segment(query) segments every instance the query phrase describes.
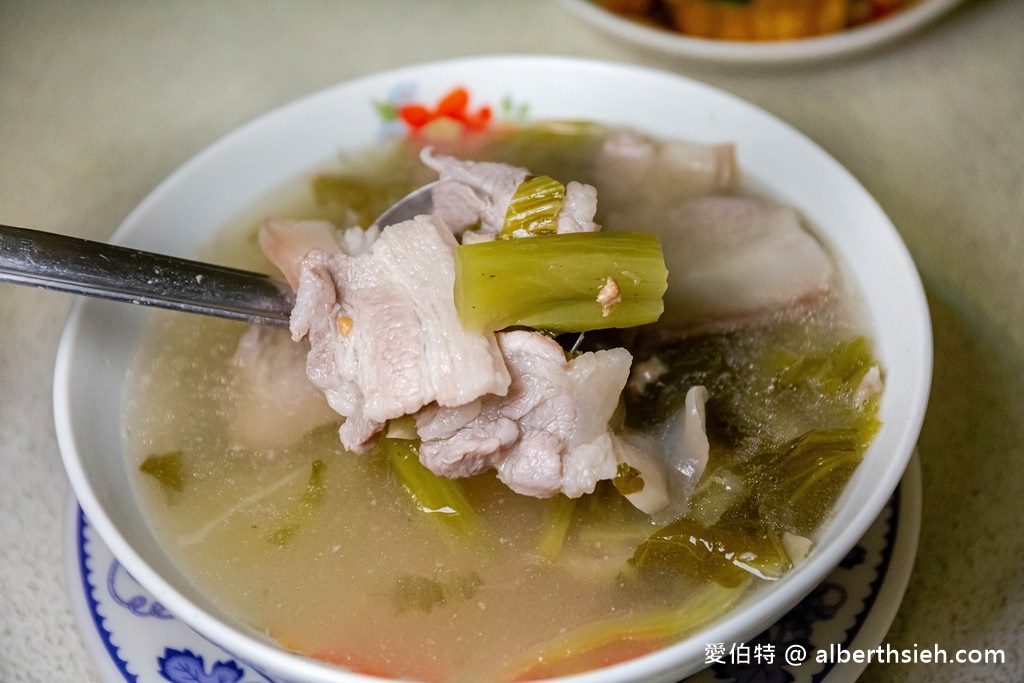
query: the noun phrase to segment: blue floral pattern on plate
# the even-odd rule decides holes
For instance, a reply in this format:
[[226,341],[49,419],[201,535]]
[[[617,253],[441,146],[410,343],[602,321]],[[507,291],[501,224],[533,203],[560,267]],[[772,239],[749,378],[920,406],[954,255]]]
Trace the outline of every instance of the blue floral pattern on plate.
[[217,661],[211,668],[210,672],[206,673],[204,658],[188,650],[180,651],[166,647],[164,656],[157,659],[159,674],[172,683],[237,683],[243,678],[245,671],[235,661]]
[[[837,683],[855,680],[862,668],[856,664],[835,666],[816,663],[811,656],[800,666],[787,665],[782,654],[790,646],[802,646],[809,654],[836,644],[848,649],[877,647],[882,641],[905,589],[916,550],[920,495],[919,465],[915,456],[903,481],[870,529],[826,580],[785,616],[749,642],[712,652],[718,661],[705,670],[687,679],[685,683]],[[178,620],[133,579],[104,544],[73,498],[68,505],[68,528],[65,552],[72,604],[83,638],[104,683],[289,683],[227,653]]]

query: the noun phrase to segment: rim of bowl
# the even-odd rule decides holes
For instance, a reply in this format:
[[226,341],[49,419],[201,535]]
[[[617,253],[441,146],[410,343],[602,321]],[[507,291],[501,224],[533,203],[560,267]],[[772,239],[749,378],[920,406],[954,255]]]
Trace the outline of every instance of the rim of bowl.
[[[909,322],[917,367],[911,368],[910,407],[894,447],[896,456],[864,505],[853,515],[835,541],[817,548],[814,554],[759,597],[675,643],[650,654],[623,663],[551,680],[587,682],[628,680],[637,677],[676,675],[680,667],[703,655],[707,642],[738,642],[757,634],[816,587],[864,534],[895,489],[912,454],[927,407],[932,368],[932,336],[927,303],[918,272],[901,237],[876,201],[842,165],[806,136],[782,120],[740,98],[690,78],[654,68],[576,57],[513,54],[440,60],[382,71],[338,83],[273,109],[228,132],[185,162],[154,188],[123,221],[110,240],[118,244],[129,237],[140,216],[162,201],[161,197],[196,170],[264,126],[272,125],[318,99],[336,97],[339,90],[362,88],[374,82],[416,78],[447,71],[456,74],[466,67],[497,72],[508,68],[558,69],[564,79],[575,72],[596,72],[604,76],[651,79],[657,82],[698,89],[733,107],[757,114],[809,147],[859,192],[859,200],[878,216],[899,267],[913,319]],[[368,681],[377,679],[284,650],[221,620],[179,592],[141,557],[127,540],[89,484],[84,462],[87,457],[78,447],[69,392],[74,377],[78,335],[89,308],[102,302],[80,299],[74,303],[59,342],[54,373],[54,414],[58,443],[70,483],[83,510],[96,531],[131,575],[178,617],[228,651],[291,675],[314,681]]]

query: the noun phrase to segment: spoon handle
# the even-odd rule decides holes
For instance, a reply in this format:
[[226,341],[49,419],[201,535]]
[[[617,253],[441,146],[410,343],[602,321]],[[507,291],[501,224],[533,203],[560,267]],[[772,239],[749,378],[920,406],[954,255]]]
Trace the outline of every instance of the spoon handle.
[[0,225],[0,282],[9,282],[108,299],[277,326],[287,327],[294,300],[288,285],[267,275],[209,264],[73,237],[22,228]]

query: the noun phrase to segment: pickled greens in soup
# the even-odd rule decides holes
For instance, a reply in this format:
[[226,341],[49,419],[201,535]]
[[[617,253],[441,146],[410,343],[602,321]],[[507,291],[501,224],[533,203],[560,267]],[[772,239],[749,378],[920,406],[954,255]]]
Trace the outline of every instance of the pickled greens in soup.
[[[733,146],[657,138],[591,122],[537,122],[450,130],[425,124],[413,134],[361,151],[274,194],[219,236],[212,258],[281,275],[297,293],[289,331],[164,312],[155,313],[135,359],[126,420],[134,481],[150,525],[185,575],[227,613],[291,651],[374,676],[430,681],[512,681],[578,673],[648,654],[719,618],[815,552],[815,539],[878,428],[877,409],[885,378],[839,266],[796,209],[740,186]],[[372,220],[406,191],[437,179],[432,212],[382,229]]]

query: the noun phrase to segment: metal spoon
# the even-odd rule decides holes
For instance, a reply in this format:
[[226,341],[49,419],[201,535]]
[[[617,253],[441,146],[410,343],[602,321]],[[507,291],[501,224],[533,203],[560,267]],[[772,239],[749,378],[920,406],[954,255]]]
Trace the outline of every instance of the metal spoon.
[[[294,296],[288,284],[272,276],[68,236],[0,224],[0,281],[144,305],[284,327],[288,327]],[[432,211],[431,183],[409,194],[382,214],[375,223],[382,228]]]

